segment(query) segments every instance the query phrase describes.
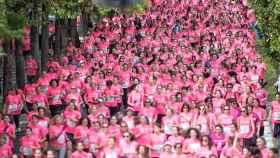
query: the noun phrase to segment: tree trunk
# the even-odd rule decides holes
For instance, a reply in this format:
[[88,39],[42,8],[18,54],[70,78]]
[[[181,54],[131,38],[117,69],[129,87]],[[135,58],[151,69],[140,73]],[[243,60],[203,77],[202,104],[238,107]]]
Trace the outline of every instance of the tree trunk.
[[46,70],[46,65],[48,60],[49,46],[49,40],[48,23],[48,15],[46,11],[45,6],[43,6],[43,9],[44,13],[42,18],[43,20],[42,30],[41,43],[42,41],[41,50],[41,61],[42,71]]
[[32,17],[33,25],[31,27],[31,43],[32,49],[31,47],[32,54],[36,60],[36,61],[38,65],[38,74],[40,74],[41,70],[41,61],[40,56],[39,39],[39,29],[38,24],[39,18],[38,20],[39,15],[38,11],[39,1],[37,0],[33,0],[33,8]]
[[25,64],[24,57],[22,51],[22,43],[21,39],[17,39],[15,40],[16,48],[15,52],[16,66],[16,79],[17,87],[20,88],[24,88],[25,82]]
[[56,57],[59,57],[61,54],[61,25],[60,21],[61,21],[60,19],[56,19],[55,22],[55,47],[54,52]]
[[81,20],[81,27],[80,25],[81,29],[82,36],[83,36],[87,33],[88,29],[89,21],[89,17],[87,13],[83,12],[82,11]]
[[11,52],[11,42],[10,40],[3,42],[3,47],[6,54],[4,57],[3,74],[3,96],[6,96],[8,91],[12,86],[12,62],[13,56]]
[[70,28],[69,33],[70,31],[70,37],[76,47],[79,47],[80,45],[78,30],[77,31],[78,27],[77,29],[76,19],[69,19]]
[[33,57],[35,58],[38,65],[38,72],[36,73],[40,74],[41,68],[40,70],[41,64],[40,54],[39,43],[39,34],[38,27],[36,26],[31,26],[31,41],[32,45],[31,43],[32,48],[31,49]]
[[68,44],[68,39],[69,35],[68,37],[67,27],[68,23],[67,24],[67,19],[62,19],[61,22],[61,27],[62,25],[61,30],[61,38],[60,36],[61,42],[61,52],[64,53],[66,52],[67,42]]

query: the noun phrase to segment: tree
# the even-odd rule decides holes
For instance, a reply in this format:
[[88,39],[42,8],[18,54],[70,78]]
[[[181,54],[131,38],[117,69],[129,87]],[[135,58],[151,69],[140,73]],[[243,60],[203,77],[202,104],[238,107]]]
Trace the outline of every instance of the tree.
[[46,70],[47,60],[48,60],[49,48],[49,38],[48,21],[48,15],[49,11],[48,7],[47,9],[48,5],[44,3],[42,5],[42,29],[41,33],[42,31],[41,40],[41,66],[42,70]]
[[[3,91],[4,96],[6,95],[8,90],[12,87],[12,67],[13,61],[15,58],[12,52],[11,45],[12,47],[12,41],[13,39],[17,39],[18,43],[20,44],[21,39],[22,35],[22,29],[25,23],[25,18],[16,7],[21,6],[19,5],[15,5],[15,1],[9,0],[10,1],[0,0],[0,10],[1,8],[0,17],[0,38],[3,39],[3,49],[5,53],[4,57],[3,55],[4,60],[3,71]],[[22,76],[22,80],[17,84],[21,84],[24,80],[24,70],[17,74],[17,76]],[[21,50],[21,47],[17,47],[16,49],[18,53],[17,57],[22,61],[21,54],[19,53],[23,50]],[[24,62],[22,66],[21,64],[21,68],[23,67],[24,69]],[[21,70],[17,70],[18,73]],[[19,68],[18,66],[15,67]],[[19,64],[19,62],[16,63]]]
[[264,39],[260,40],[259,42],[263,45],[271,49],[270,55],[275,59],[279,61],[280,61],[280,1],[278,0],[249,0],[249,4],[255,11],[257,18],[257,23],[261,30],[264,35]]

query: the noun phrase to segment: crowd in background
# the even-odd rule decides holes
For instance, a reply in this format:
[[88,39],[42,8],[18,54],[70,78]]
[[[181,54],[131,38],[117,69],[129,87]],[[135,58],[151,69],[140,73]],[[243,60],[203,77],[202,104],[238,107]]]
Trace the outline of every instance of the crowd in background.
[[[68,43],[66,54],[57,59],[52,59],[47,63],[48,70],[36,81],[37,64],[32,57],[27,58],[26,70],[29,82],[24,89],[11,89],[5,100],[5,104],[0,123],[0,158],[7,158],[13,157],[58,158],[187,158],[274,158],[279,157],[277,149],[266,147],[266,141],[263,136],[264,132],[264,120],[271,121],[274,137],[278,137],[280,133],[280,96],[276,93],[276,99],[272,103],[270,112],[266,112],[267,100],[267,93],[263,88],[266,67],[261,58],[255,51],[255,33],[251,28],[256,21],[254,13],[247,5],[246,0],[153,0],[150,7],[146,12],[130,17],[124,14],[120,14],[105,18],[94,26],[93,31],[86,35],[80,49],[76,48],[72,42]],[[24,131],[24,135],[19,140],[19,155],[14,154],[15,148],[16,131]],[[24,112],[27,116],[28,126],[21,128],[20,117]],[[24,40],[29,46],[31,41]]]

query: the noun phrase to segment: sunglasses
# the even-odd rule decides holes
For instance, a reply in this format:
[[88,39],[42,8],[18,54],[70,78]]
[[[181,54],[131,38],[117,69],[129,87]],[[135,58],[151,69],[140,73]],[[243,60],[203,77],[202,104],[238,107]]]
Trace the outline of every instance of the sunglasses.
[[227,108],[226,108],[223,110],[231,110]]

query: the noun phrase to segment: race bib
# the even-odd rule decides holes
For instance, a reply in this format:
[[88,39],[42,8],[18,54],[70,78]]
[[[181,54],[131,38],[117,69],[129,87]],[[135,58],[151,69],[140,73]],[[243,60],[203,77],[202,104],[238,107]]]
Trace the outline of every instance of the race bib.
[[91,144],[90,147],[90,149],[89,149],[91,153],[96,153],[96,145],[95,144]]
[[273,120],[280,120],[280,112],[273,112]]
[[165,125],[164,128],[164,133],[168,134],[172,134],[172,126],[170,125]]
[[224,133],[226,134],[226,135],[230,133],[230,129],[231,130],[229,126],[223,126]]
[[86,137],[84,137],[83,140],[83,144],[85,145],[89,144],[89,139]]
[[109,102],[113,101],[114,97],[113,96],[109,96],[108,98],[107,96],[107,101]]
[[200,144],[198,143],[193,143],[195,144],[190,144],[189,146],[191,153],[198,153],[200,149]]
[[116,154],[113,152],[109,153],[106,153],[106,154],[105,158],[118,158]]
[[58,101],[60,98],[60,96],[58,95],[56,95],[52,97],[53,101]]
[[76,127],[76,123],[73,121],[69,119],[67,119],[66,124],[70,127]]
[[189,129],[189,124],[188,123],[184,123],[179,126],[185,131]]
[[65,143],[65,138],[64,134],[62,134],[57,138],[57,142],[61,144]]
[[122,88],[128,88],[129,85],[128,82],[124,82],[122,85]]
[[41,103],[37,103],[37,108],[42,107],[46,106],[45,105],[44,103],[40,102]]
[[163,147],[163,145],[161,144],[157,144],[159,145],[154,145],[153,147],[155,151],[160,152]]
[[8,107],[8,111],[11,112],[16,112],[17,110],[18,109],[16,104],[10,104]]
[[22,147],[21,150],[23,155],[26,156],[32,156],[32,148],[28,147]]
[[135,125],[133,121],[128,121],[126,122],[127,124],[129,129],[131,129],[135,127]]
[[48,122],[46,121],[39,121],[38,124],[41,128],[42,127],[47,128],[48,126]]
[[250,129],[249,125],[240,125],[240,134],[245,134],[249,133]]

